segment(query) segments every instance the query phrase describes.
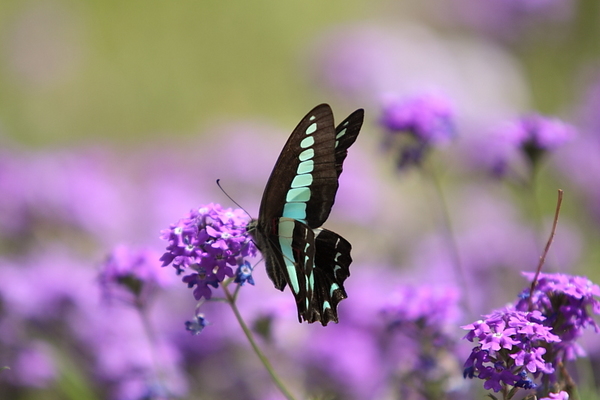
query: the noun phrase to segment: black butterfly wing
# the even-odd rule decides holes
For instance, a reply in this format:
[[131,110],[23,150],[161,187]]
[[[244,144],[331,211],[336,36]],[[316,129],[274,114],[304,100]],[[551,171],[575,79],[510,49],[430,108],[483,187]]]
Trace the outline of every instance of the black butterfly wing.
[[349,267],[352,261],[351,254],[351,246],[349,242],[336,233],[325,229],[318,229],[315,238],[315,251],[313,272],[314,276],[314,285],[311,312],[312,310],[311,318],[325,325],[330,321],[338,322],[337,307],[338,303],[348,297],[342,283],[350,276]]
[[346,158],[348,149],[355,141],[359,133],[363,123],[364,117],[364,109],[358,109],[350,115],[341,123],[336,128],[335,162],[336,171],[338,179],[343,169],[343,162]]
[[331,320],[337,322],[337,305],[346,295],[342,283],[349,276],[350,252],[351,246],[347,241],[331,231],[323,230],[314,231],[327,219],[333,205],[338,186],[338,180],[348,148],[356,139],[363,120],[363,110],[357,110],[334,129],[332,112],[328,105],[323,104],[316,107],[305,116],[291,134],[277,161],[266,186],[261,203],[259,218],[254,224],[251,231],[259,248],[263,253],[268,274],[277,289],[283,290],[287,284],[291,289],[297,304],[299,320],[303,319],[309,322],[321,321],[324,326]]
[[317,106],[304,117],[293,131],[285,145],[274,167],[263,194],[259,214],[259,223],[275,218],[284,217],[296,219],[306,223],[312,228],[316,228],[322,225],[329,215],[338,187],[337,175],[335,165],[335,129],[331,108],[326,103]]
[[297,307],[299,323],[303,319],[310,322],[315,321],[310,310],[312,304],[314,279],[312,271],[314,266],[315,249],[315,233],[310,227],[298,220],[287,218],[280,218],[275,220],[272,230],[266,234],[259,228],[252,232],[257,245],[263,254],[268,275],[277,289],[283,290],[287,284],[294,295]]
[[[315,239],[315,254],[313,272],[314,276],[313,295],[311,309],[311,320],[320,321],[325,326],[330,321],[338,322],[337,307],[338,303],[347,297],[343,283],[350,276],[349,266],[352,261],[351,254],[351,244],[345,239],[336,233],[325,229],[317,229]],[[364,118],[364,110],[360,109],[355,111],[336,127],[335,166],[338,179],[343,169],[343,162],[346,158],[348,149],[355,141],[360,131]]]

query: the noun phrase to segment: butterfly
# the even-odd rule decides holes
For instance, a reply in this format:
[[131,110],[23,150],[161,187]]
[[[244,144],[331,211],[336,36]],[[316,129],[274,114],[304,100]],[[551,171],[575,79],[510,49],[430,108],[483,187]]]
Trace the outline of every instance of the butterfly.
[[321,227],[328,217],[334,203],[338,185],[338,181],[348,149],[356,140],[363,122],[364,112],[361,108],[355,111],[336,127],[330,105],[321,104],[312,109],[295,128],[284,146],[265,187],[260,206],[258,218],[249,223],[248,230],[264,258],[268,275],[276,288],[282,291],[289,285],[296,302],[299,322],[306,321],[310,323],[318,321],[325,327],[330,321],[338,322],[337,304],[347,297],[343,284],[350,274],[349,267],[352,261],[350,243],[338,234]]

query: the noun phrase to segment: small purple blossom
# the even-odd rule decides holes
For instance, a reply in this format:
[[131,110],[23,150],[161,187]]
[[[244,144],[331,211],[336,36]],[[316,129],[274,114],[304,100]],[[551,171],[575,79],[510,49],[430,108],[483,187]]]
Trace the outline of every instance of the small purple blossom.
[[531,114],[522,117],[516,121],[514,121],[506,126],[503,132],[507,140],[518,146],[530,146],[540,150],[552,150],[564,144],[572,139],[575,135],[575,128],[557,118],[548,117],[537,114]]
[[240,284],[238,285],[243,286],[246,282],[252,285],[256,285],[252,276],[253,269],[250,263],[245,259],[238,267],[235,274],[235,278],[234,282]]
[[425,153],[430,147],[439,145],[449,142],[454,136],[454,111],[448,99],[439,95],[426,94],[409,98],[391,99],[386,100],[384,106],[380,123],[387,131],[385,143],[386,147],[392,147],[396,140],[396,136],[400,134],[408,135],[413,139],[409,142],[399,146],[399,154],[398,167],[402,168],[408,165],[419,165]]
[[183,281],[191,288],[195,286],[194,296],[198,301],[202,298],[210,299],[212,292],[209,286],[216,288],[227,277],[233,277],[234,273],[232,267],[240,265],[244,258],[256,256],[257,251],[246,230],[248,221],[243,210],[223,209],[220,205],[212,203],[193,210],[176,224],[172,224],[170,228],[161,232],[161,238],[169,243],[166,251],[160,259],[164,266],[172,264],[178,274],[191,270],[191,274],[184,276]]
[[400,133],[405,132],[413,135],[423,142],[435,143],[445,142],[451,139],[454,135],[452,120],[454,112],[449,100],[439,95],[429,94],[401,99],[391,99],[387,101],[383,108],[383,115],[380,123],[392,133]]
[[494,159],[492,163],[492,169],[495,175],[501,176],[506,173],[512,154],[516,151],[521,151],[529,161],[531,165],[535,165],[544,154],[560,147],[574,138],[576,134],[575,128],[559,119],[536,114],[529,114],[515,120],[509,121],[500,126],[494,131],[490,140],[490,146],[494,146]]
[[538,385],[528,376],[526,371],[522,370],[518,375],[522,378],[513,385],[524,389],[533,389],[537,388]]
[[12,377],[20,384],[27,386],[37,387],[41,388],[50,386],[58,378],[59,374],[56,362],[53,357],[52,349],[48,344],[41,341],[35,341],[30,343],[24,348],[20,349],[15,360],[10,367]]
[[147,296],[152,291],[157,288],[166,287],[170,282],[169,276],[161,269],[158,260],[158,255],[153,250],[147,249],[133,249],[124,245],[120,245],[115,248],[102,265],[99,278],[102,290],[106,298],[112,298],[118,295],[124,295],[124,292],[128,292],[139,299],[143,296]]
[[566,391],[562,391],[558,393],[551,393],[547,394],[550,396],[542,398],[539,400],[569,400],[569,395]]
[[202,313],[197,313],[191,321],[187,321],[185,322],[186,330],[189,331],[194,335],[196,335],[200,334],[203,330],[209,323],[206,319]]
[[457,373],[460,367],[455,361],[456,338],[450,327],[454,328],[459,312],[459,291],[453,287],[435,287],[425,286],[402,286],[394,291],[390,300],[384,306],[382,310],[385,326],[384,342],[391,346],[383,352],[396,352],[402,349],[394,358],[403,365],[394,372],[400,377],[411,381],[411,388],[420,393],[428,393],[423,398],[440,398],[443,390],[448,384],[446,377]]
[[452,323],[457,319],[459,312],[458,302],[459,298],[459,293],[457,289],[451,287],[439,288],[424,286],[418,287],[407,286],[398,288],[392,295],[391,298],[384,307],[382,311],[384,316],[390,327],[417,325],[422,328],[427,327],[438,331]]
[[498,392],[505,386],[532,387],[533,382],[529,383],[526,373],[530,373],[536,376],[541,373],[550,374],[554,372],[552,365],[543,358],[548,344],[560,342],[559,338],[551,332],[551,329],[540,324],[545,318],[538,312],[526,312],[507,308],[485,315],[485,319],[462,327],[469,331],[465,337],[468,341],[479,342],[464,365],[465,377],[477,377],[485,380],[484,387]]

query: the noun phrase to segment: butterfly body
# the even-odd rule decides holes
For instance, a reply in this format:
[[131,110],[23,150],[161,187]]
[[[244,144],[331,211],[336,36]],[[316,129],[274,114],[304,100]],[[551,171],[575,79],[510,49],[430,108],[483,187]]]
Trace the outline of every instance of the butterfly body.
[[274,167],[263,194],[258,219],[250,222],[248,230],[264,257],[268,275],[277,289],[282,290],[289,285],[296,301],[299,321],[320,322],[325,326],[330,321],[338,322],[337,304],[347,296],[342,283],[350,274],[349,270],[351,245],[342,236],[320,227],[328,217],[335,200],[339,178],[348,148],[356,139],[363,121],[364,110],[357,110],[336,128],[334,124],[331,108],[324,103],[309,112],[300,122],[288,139]]

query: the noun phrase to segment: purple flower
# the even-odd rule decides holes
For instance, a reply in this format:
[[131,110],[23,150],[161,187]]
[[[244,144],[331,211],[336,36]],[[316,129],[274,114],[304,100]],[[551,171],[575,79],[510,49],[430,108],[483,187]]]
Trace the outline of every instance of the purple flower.
[[383,308],[383,315],[390,328],[398,327],[408,333],[408,327],[413,326],[420,330],[427,328],[438,332],[456,321],[460,312],[458,304],[459,294],[458,290],[452,287],[436,288],[426,286],[418,287],[405,286],[397,289],[392,295],[391,298]]
[[[584,277],[561,274],[547,274],[541,273],[534,291],[530,296],[529,289],[523,290],[515,307],[520,310],[526,310],[531,308],[544,317],[543,324],[560,338],[562,342],[553,347],[554,357],[553,363],[574,358],[579,350],[574,341],[582,335],[584,329],[590,326],[594,329],[596,333],[600,332],[600,327],[591,316],[589,310],[600,316],[600,287]],[[534,278],[534,273],[523,273],[530,281]]]
[[554,372],[554,368],[543,357],[549,344],[560,342],[559,337],[550,332],[550,328],[541,324],[545,318],[538,312],[528,312],[505,308],[485,316],[485,320],[470,324],[462,327],[469,331],[465,337],[469,342],[477,340],[479,344],[473,349],[471,354],[464,366],[465,370],[464,375],[471,378],[477,377],[486,381],[483,387],[499,392],[503,387],[512,386],[531,386],[527,381],[527,371],[537,377],[538,373],[550,374]]
[[381,125],[387,130],[385,144],[389,147],[394,146],[398,134],[410,135],[411,141],[399,145],[399,152],[398,167],[402,168],[408,165],[419,165],[426,151],[431,147],[449,142],[454,135],[453,119],[454,111],[448,100],[444,97],[432,94],[426,94],[409,98],[397,99],[389,99],[384,103]]
[[142,301],[156,288],[166,287],[170,282],[170,278],[160,266],[158,260],[158,256],[153,250],[147,249],[133,249],[124,245],[120,245],[114,249],[104,262],[100,274],[100,283],[104,296],[108,299],[128,294],[138,300]]
[[479,374],[479,378],[485,380],[484,387],[487,390],[493,390],[497,392],[501,390],[503,385],[515,385],[518,380],[518,376],[514,374],[508,369],[504,367],[501,363],[495,363],[494,367],[485,367],[480,370]]
[[205,319],[204,314],[200,313],[197,313],[192,320],[193,321],[187,321],[185,322],[186,330],[191,332],[193,335],[197,335],[201,333],[204,328],[210,323]]
[[13,375],[16,381],[21,385],[35,387],[45,387],[53,383],[58,376],[58,372],[56,364],[53,358],[53,350],[49,345],[41,341],[36,341],[27,345],[27,347],[20,350],[15,360],[10,367],[10,375]]
[[576,132],[574,127],[558,119],[535,114],[530,114],[504,124],[496,129],[492,135],[489,145],[495,149],[491,163],[492,172],[498,176],[504,175],[507,171],[515,152],[520,151],[529,161],[530,165],[534,166],[544,154],[561,146],[574,138]]
[[441,287],[435,288],[428,286],[415,287],[403,286],[394,291],[391,299],[382,309],[385,330],[382,334],[383,342],[389,344],[383,351],[386,356],[383,361],[392,360],[403,367],[396,367],[394,373],[403,381],[412,382],[404,390],[404,396],[411,397],[407,391],[427,393],[426,398],[438,398],[449,384],[447,377],[457,373],[460,365],[457,361],[455,332],[451,331],[460,313],[458,304],[459,292],[455,287]]
[[535,373],[539,370],[546,373],[551,373],[555,370],[549,364],[545,362],[542,356],[546,353],[546,348],[535,348],[528,352],[521,352],[514,354],[508,355],[515,360],[515,365],[520,366],[525,366],[528,371],[532,373]]
[[453,0],[443,4],[447,7],[441,9],[446,17],[468,26],[480,32],[502,40],[515,41],[521,39],[526,35],[529,28],[533,28],[546,21],[561,22],[568,20],[573,14],[574,7],[573,3],[560,0],[488,0],[484,2],[473,0]]
[[7,232],[11,235],[27,235],[43,226],[53,226],[53,230],[77,231],[78,235],[84,233],[97,241],[104,241],[124,232],[129,221],[129,203],[122,200],[129,197],[126,184],[131,186],[121,174],[113,173],[109,166],[117,164],[108,152],[96,147],[92,149],[82,149],[75,151],[48,151],[28,152],[16,149],[4,150],[0,156],[0,191],[4,194],[0,200],[0,224],[3,236]]
[[187,217],[174,224],[170,228],[161,232],[161,238],[169,242],[167,250],[160,259],[164,266],[171,264],[180,273],[191,270],[195,271],[183,278],[190,288],[196,286],[193,294],[197,301],[203,298],[210,299],[212,291],[208,286],[217,287],[225,278],[235,276],[232,268],[242,264],[244,258],[256,256],[257,250],[245,229],[248,222],[244,210],[223,209],[220,205],[211,203],[198,209],[191,210]]
[[550,396],[542,398],[539,400],[569,400],[569,395],[566,391],[562,391],[558,393],[551,393],[547,394]]
[[518,375],[522,378],[514,384],[514,386],[526,389],[535,389],[538,385],[528,376],[526,371],[522,370]]
[[383,109],[383,114],[381,120],[381,125],[393,134],[400,133],[408,133],[414,135],[418,140],[434,144],[448,142],[454,135],[454,131],[452,121],[454,114],[453,108],[448,99],[439,95],[431,94],[422,95],[406,98],[391,98],[386,100]]
[[255,283],[252,274],[253,269],[250,263],[245,259],[238,267],[235,274],[235,278],[234,282],[242,286],[247,282],[254,286]]
[[530,146],[540,150],[552,150],[571,140],[575,135],[575,129],[561,120],[536,114],[529,114],[507,125],[505,130],[502,131],[508,141],[519,146]]

